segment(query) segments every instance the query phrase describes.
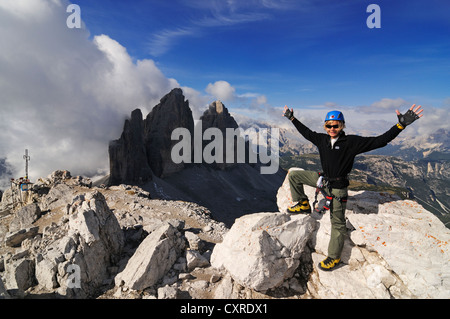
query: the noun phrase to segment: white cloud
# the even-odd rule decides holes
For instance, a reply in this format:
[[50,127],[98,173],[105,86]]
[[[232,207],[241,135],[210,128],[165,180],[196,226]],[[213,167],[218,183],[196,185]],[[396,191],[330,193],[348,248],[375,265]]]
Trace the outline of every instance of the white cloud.
[[194,120],[199,119],[200,117],[203,113],[208,107],[208,106],[211,102],[211,98],[207,96],[202,95],[202,94],[194,89],[187,87],[181,87],[182,90],[184,95],[189,102],[190,107],[192,111]]
[[194,36],[199,34],[200,30],[194,27],[185,27],[183,28],[177,28],[172,30],[168,29],[163,30],[153,35],[149,42],[149,53],[154,56],[160,56],[167,52],[174,44],[176,40],[182,37],[190,36]]
[[[422,113],[425,115],[410,126],[405,129],[405,133],[407,133],[413,138],[423,136],[428,136],[433,133],[440,129],[448,129],[447,123],[445,120],[448,116],[450,109],[450,107],[438,108],[428,106],[423,108],[424,112]],[[406,111],[405,109],[401,112]]]
[[258,105],[262,105],[267,104],[267,97],[265,95],[261,95],[256,98],[256,102]]
[[[14,176],[3,176],[6,178],[24,176],[24,166],[23,153],[26,147],[31,152],[30,175],[32,180],[45,176],[57,169],[69,169],[73,174],[94,175],[100,171],[108,173],[108,141],[120,137],[124,120],[134,108],[141,108],[145,115],[166,94],[173,88],[180,86],[176,80],[167,78],[152,60],[139,60],[135,62],[121,44],[106,35],[95,36],[91,41],[87,29],[69,29],[66,25],[68,1],[20,0],[0,0],[0,123],[0,159],[5,158],[14,171]],[[194,90],[185,87],[186,96],[192,98],[191,107],[196,110],[200,107],[194,104],[204,102]]]
[[[397,109],[403,114],[411,107],[412,103],[400,98],[394,99],[384,98],[374,102],[369,106],[358,107],[338,105],[332,102],[328,102],[321,105],[310,106],[303,109],[299,107],[294,107],[294,114],[304,122],[309,127],[314,130],[322,132],[322,124],[326,113],[334,109],[342,111],[346,120],[346,132],[349,134],[356,134],[364,136],[374,136],[382,134],[396,124],[398,120],[395,110]],[[421,138],[425,138],[440,128],[446,128],[446,122],[441,120],[449,113],[449,107],[444,105],[441,109],[428,105],[423,106],[424,116],[405,129],[405,131],[400,134],[399,138],[406,138],[417,141],[418,144]]]
[[269,104],[266,96],[262,94],[251,92],[237,93],[235,88],[229,82],[221,80],[214,83],[209,83],[205,91],[212,96],[212,98],[218,99],[226,103],[226,107],[234,114],[260,119],[266,118],[278,120],[279,115],[283,113],[278,109]]
[[235,97],[235,88],[231,86],[229,82],[223,81],[217,81],[213,84],[209,83],[205,91],[210,94],[217,99],[221,100],[223,102],[229,101],[234,99]]
[[[95,37],[93,42],[111,64],[111,67],[100,73],[99,83],[95,92],[95,98],[103,105],[116,105],[120,108],[124,107],[128,108],[134,105],[138,105],[148,111],[157,104],[160,98],[174,87],[179,87],[178,82],[174,79],[169,79],[158,69],[153,60],[138,60],[135,64],[124,47],[114,40],[105,35]],[[111,94],[111,92],[116,92],[116,94]]]
[[2,0],[0,3],[0,9],[15,17],[19,19],[24,23],[34,23],[46,19],[51,13],[51,6],[55,5],[60,7],[62,4],[60,0],[44,1],[46,0],[36,0],[32,1],[28,0]]
[[236,26],[242,26],[251,23],[272,19],[274,15],[274,11],[289,10],[298,7],[298,0],[267,0],[235,1],[233,0],[221,1],[190,0],[180,1],[179,5],[183,5],[195,9],[196,16],[186,16],[186,20],[177,21],[177,25],[172,28],[165,28],[151,35],[149,39],[149,53],[153,56],[161,56],[173,48],[181,40],[187,38],[210,33],[212,29]]
[[390,112],[400,108],[403,106],[408,104],[408,102],[401,98],[392,99],[390,98],[384,98],[379,101],[374,102],[371,106],[366,106],[360,107],[360,111],[364,113],[369,113]]

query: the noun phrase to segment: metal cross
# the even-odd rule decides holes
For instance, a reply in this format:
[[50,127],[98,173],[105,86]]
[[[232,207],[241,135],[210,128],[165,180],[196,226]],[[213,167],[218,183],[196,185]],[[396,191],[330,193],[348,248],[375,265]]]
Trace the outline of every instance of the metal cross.
[[25,169],[25,179],[28,179],[28,163],[30,160],[31,159],[29,155],[28,154],[28,149],[25,149],[25,156],[24,154],[23,158],[26,162]]

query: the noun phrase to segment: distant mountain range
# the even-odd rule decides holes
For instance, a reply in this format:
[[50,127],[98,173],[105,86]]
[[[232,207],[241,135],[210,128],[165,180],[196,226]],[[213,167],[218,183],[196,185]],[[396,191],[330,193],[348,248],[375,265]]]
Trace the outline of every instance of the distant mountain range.
[[[399,195],[403,198],[407,198],[415,200],[428,210],[434,214],[450,228],[450,188],[450,174],[448,173],[450,168],[450,161],[446,160],[426,160],[406,161],[397,157],[382,155],[359,155],[356,159],[350,178],[351,183],[349,188],[353,190],[369,190],[383,192],[395,193]],[[319,154],[311,154],[293,155],[285,154],[280,160],[282,168],[299,167],[308,170],[321,171]]]
[[[422,160],[450,160],[450,130],[444,129],[439,129],[430,135],[411,138],[400,135],[385,147],[373,151],[367,154],[378,155],[395,156],[407,161]],[[296,155],[313,153],[317,153],[316,147],[311,143],[302,137],[293,125],[291,128],[279,128],[280,134],[280,155]],[[246,130],[250,128],[254,128],[259,129],[272,127],[273,125],[267,122],[252,120],[241,120],[238,124],[242,129]]]

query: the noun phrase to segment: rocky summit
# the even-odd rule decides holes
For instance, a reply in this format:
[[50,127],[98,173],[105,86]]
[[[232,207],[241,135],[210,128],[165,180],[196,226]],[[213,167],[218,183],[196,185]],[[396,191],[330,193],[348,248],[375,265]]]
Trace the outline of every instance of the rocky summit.
[[[19,195],[16,189],[6,190],[1,203],[3,214],[0,220],[0,298],[31,298],[170,299],[191,298],[195,299],[230,298],[244,299],[265,298],[450,298],[449,246],[450,232],[436,217],[414,201],[402,200],[394,195],[369,191],[351,192],[346,211],[348,233],[340,265],[332,272],[323,272],[316,266],[326,255],[331,225],[328,214],[290,215],[284,211],[291,203],[288,179],[279,185],[277,197],[278,212],[263,212],[245,215],[236,219],[230,228],[211,218],[211,212],[205,207],[189,202],[151,198],[150,193],[137,186],[122,184],[115,186],[92,186],[88,178],[72,177],[68,171],[57,171],[46,178],[41,178],[26,195],[22,204],[11,200]],[[306,191],[311,200],[315,190],[307,186]]]

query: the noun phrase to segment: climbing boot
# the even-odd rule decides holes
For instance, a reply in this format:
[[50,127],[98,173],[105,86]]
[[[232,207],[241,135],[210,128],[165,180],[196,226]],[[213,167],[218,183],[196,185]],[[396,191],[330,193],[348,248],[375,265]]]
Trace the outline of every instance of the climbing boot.
[[322,261],[318,264],[319,268],[326,271],[330,271],[331,270],[339,264],[340,260],[340,258],[336,259],[329,257],[326,258],[326,259]]
[[288,214],[289,213],[298,214],[307,214],[311,213],[311,207],[308,200],[303,200],[292,206],[287,209]]

